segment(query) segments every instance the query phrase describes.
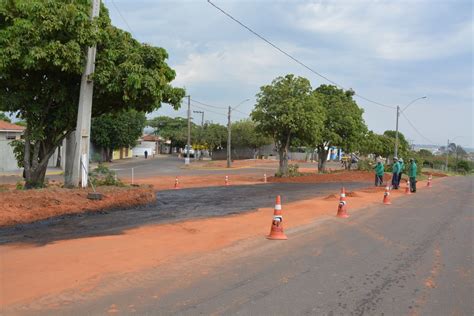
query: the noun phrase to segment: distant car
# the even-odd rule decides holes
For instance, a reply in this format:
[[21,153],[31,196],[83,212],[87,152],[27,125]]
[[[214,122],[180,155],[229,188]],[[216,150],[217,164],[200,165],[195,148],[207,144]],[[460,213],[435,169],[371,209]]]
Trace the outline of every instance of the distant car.
[[[194,158],[195,156],[195,151],[192,147],[191,145],[189,148],[189,156]],[[186,145],[183,152],[183,156],[186,157],[188,156],[188,146]]]

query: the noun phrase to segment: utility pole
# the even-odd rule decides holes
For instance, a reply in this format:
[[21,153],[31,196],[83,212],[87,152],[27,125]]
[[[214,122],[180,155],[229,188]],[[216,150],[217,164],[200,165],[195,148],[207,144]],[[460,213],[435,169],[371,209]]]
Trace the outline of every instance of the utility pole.
[[228,131],[227,150],[227,168],[230,168],[231,166],[231,109],[232,109],[230,105],[228,108],[228,125],[227,127]]
[[191,118],[190,95],[187,96],[188,100],[188,112],[187,110],[188,118],[188,129],[187,142],[187,146],[186,150],[187,152],[187,156],[185,159],[185,165],[189,165],[190,161],[190,157],[191,131]]
[[447,140],[446,153],[446,160],[445,167],[447,173],[448,170],[448,165],[449,149],[449,139]]
[[[73,143],[73,150],[68,151],[73,157],[71,174],[66,179],[66,185],[69,186],[77,187],[80,181],[83,188],[87,187],[88,183],[90,134],[91,116],[93,93],[93,82],[91,76],[93,75],[95,68],[96,45],[88,48],[86,66],[82,75],[81,80],[80,92],[78,110],[77,123],[75,133],[75,143]],[[100,6],[101,0],[93,0],[92,5],[91,20],[99,16]]]
[[201,114],[202,117],[201,122],[201,127],[203,127],[204,121],[204,111],[197,111],[193,110],[193,113],[200,114]]
[[399,141],[398,136],[399,124],[400,108],[397,104],[396,124],[396,127],[395,142],[394,156],[397,157],[398,157],[398,145]]

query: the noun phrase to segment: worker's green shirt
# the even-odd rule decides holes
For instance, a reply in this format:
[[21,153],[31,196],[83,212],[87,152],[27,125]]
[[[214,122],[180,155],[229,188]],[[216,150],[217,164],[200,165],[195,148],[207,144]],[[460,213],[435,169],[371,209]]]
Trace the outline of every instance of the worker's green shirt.
[[405,166],[404,162],[401,162],[400,165],[400,171],[398,172],[403,172],[405,170]]
[[398,174],[399,172],[400,174],[400,164],[398,161],[394,163],[392,169],[392,173]]
[[384,172],[384,167],[382,163],[375,165],[375,172],[377,176],[383,176]]
[[413,177],[416,178],[417,172],[417,166],[415,162],[412,162],[409,167],[409,177]]

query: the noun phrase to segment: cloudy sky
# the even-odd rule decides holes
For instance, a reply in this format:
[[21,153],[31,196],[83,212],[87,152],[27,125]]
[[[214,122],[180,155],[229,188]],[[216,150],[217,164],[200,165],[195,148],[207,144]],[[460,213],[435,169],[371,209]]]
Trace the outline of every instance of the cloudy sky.
[[[382,1],[349,0],[343,1],[328,1],[212,0],[212,2],[308,66],[346,88],[352,88],[361,96],[387,105],[404,107],[414,99],[428,96],[410,105],[400,118],[400,131],[415,144],[445,144],[448,138],[464,146],[473,147],[473,1],[428,0]],[[173,85],[184,87],[194,100],[222,108],[212,108],[193,102],[192,110],[205,111],[205,120],[226,123],[226,106],[234,106],[247,99],[233,115],[233,121],[245,118],[251,111],[260,87],[271,82],[275,77],[291,73],[309,78],[314,88],[328,82],[293,61],[230,19],[204,0],[105,0],[114,25],[130,32],[140,41],[165,48],[169,54],[169,63],[178,73]],[[365,111],[364,117],[370,129],[380,133],[388,129],[395,129],[396,110],[370,103],[360,98],[355,99]],[[152,115],[186,116],[186,106],[175,112],[166,105]],[[200,115],[193,114],[195,123],[200,123]]]

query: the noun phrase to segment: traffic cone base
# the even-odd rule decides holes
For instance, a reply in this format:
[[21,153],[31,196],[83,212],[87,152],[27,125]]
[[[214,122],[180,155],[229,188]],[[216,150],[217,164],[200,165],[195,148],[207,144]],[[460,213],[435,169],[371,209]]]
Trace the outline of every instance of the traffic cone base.
[[383,203],[385,205],[390,205],[392,204],[389,197],[390,196],[389,187],[386,187],[385,190],[384,194]]
[[345,189],[343,186],[341,189],[339,205],[338,204],[338,209],[336,217],[343,218],[348,218],[349,216],[347,213],[347,205],[346,198]]
[[271,228],[270,233],[267,237],[267,239],[274,240],[286,240],[288,239],[286,235],[284,234],[283,223],[282,225],[283,220],[281,204],[281,199],[279,195],[278,195],[276,199],[276,201],[274,209],[274,214]]

